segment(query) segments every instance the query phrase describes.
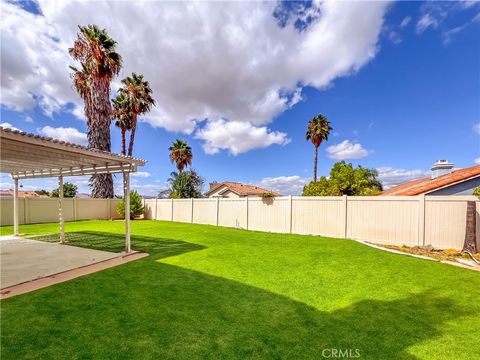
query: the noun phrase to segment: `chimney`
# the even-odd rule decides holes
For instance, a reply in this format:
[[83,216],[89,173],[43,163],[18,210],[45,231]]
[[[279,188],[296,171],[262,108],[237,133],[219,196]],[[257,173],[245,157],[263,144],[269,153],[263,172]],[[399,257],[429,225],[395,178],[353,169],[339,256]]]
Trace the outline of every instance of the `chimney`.
[[209,185],[210,186],[209,190],[211,190],[218,185],[218,182],[214,181],[215,182],[210,182]]
[[434,179],[441,176],[451,173],[454,165],[453,163],[449,163],[448,160],[437,160],[435,164],[431,166],[431,178]]

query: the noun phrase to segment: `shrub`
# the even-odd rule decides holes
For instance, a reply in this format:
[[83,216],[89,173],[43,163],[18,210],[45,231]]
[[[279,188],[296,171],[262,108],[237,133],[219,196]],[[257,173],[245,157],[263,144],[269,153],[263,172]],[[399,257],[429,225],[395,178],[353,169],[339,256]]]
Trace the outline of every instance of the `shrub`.
[[[136,192],[138,191],[132,191],[130,194],[130,218],[134,220],[135,216],[139,216],[143,214],[144,210],[141,196]],[[117,206],[117,212],[124,217],[125,217],[125,203],[124,199],[121,199],[121,200]]]
[[474,188],[473,191],[473,195],[476,196],[480,196],[480,186],[478,186]]

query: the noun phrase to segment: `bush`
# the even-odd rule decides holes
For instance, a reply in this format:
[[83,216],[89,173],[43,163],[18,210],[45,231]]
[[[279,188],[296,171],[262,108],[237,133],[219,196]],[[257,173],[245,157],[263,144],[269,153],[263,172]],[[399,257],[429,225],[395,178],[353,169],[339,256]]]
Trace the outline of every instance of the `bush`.
[[[130,194],[130,218],[134,220],[135,216],[139,216],[143,214],[144,210],[141,196],[136,192],[138,191],[132,191]],[[117,213],[125,217],[125,202],[122,198],[117,207]]]
[[473,191],[473,195],[476,196],[480,196],[480,186],[478,186],[474,188]]

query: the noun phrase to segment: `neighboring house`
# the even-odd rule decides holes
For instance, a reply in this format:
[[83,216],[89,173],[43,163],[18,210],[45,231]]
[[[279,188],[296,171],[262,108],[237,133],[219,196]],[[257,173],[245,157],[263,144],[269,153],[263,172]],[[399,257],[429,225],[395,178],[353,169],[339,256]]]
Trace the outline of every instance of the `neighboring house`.
[[[46,195],[40,195],[36,193],[33,191],[20,191],[19,189],[18,193],[18,197],[21,198],[29,198],[33,197],[38,198],[48,198],[48,196]],[[14,190],[12,189],[8,189],[10,190],[0,190],[0,198],[13,198],[14,194]]]
[[413,196],[422,194],[431,195],[472,195],[474,187],[480,186],[480,165],[470,167],[456,170],[452,170],[454,165],[446,160],[439,160],[431,167],[431,176],[406,182],[393,187],[383,192],[380,196]]
[[216,182],[210,183],[210,190],[206,192],[205,196],[211,198],[219,197],[226,198],[233,198],[256,197],[261,197],[265,193],[271,193],[275,196],[280,196],[280,194],[274,192],[266,189],[251,185],[244,184],[236,182],[229,182],[225,181],[220,183]]

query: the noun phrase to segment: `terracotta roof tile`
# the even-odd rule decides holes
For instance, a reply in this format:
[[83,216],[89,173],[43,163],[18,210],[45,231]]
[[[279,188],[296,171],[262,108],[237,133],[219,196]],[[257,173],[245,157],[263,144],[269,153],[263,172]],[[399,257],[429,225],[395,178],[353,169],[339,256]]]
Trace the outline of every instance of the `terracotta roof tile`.
[[471,167],[457,170],[449,174],[443,175],[433,179],[429,177],[414,180],[400,184],[384,191],[381,195],[386,196],[412,196],[430,192],[458,182],[464,181],[476,177],[480,176],[480,165],[476,165]]

